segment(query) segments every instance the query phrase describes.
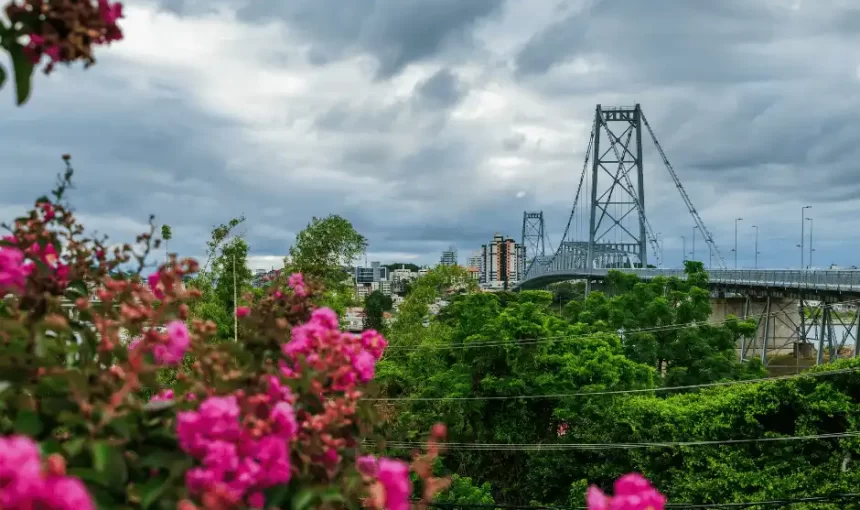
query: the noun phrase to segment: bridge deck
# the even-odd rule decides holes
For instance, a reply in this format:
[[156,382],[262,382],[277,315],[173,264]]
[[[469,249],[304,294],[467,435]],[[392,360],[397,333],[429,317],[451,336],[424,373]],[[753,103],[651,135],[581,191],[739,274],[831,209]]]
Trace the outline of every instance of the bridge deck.
[[[708,270],[710,284],[719,287],[739,287],[767,289],[784,289],[805,290],[821,293],[860,293],[860,270],[719,270]],[[525,289],[539,287],[555,281],[574,279],[604,279],[611,269],[597,268],[589,270],[581,268],[577,269],[552,269],[534,268],[517,287]],[[661,276],[670,277],[687,278],[683,269],[633,269],[625,268],[613,270],[636,275],[646,280]]]

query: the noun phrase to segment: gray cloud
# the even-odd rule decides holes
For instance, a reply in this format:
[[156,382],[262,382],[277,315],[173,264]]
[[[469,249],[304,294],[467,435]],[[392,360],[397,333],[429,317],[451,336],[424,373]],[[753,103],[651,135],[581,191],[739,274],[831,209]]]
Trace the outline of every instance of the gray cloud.
[[305,34],[311,42],[313,59],[318,62],[327,62],[357,51],[367,52],[375,56],[379,64],[377,78],[386,79],[398,73],[409,64],[431,58],[452,45],[460,47],[471,43],[471,28],[479,21],[495,13],[503,5],[503,0],[437,0],[429,2],[422,0],[356,0],[348,2],[326,0],[273,3],[267,0],[248,0],[239,11],[240,19],[256,22],[267,21],[275,17],[282,17],[294,28]]
[[[92,70],[61,69],[51,77],[37,76],[33,100],[24,108],[12,108],[9,86],[2,90],[0,137],[0,211],[3,221],[49,188],[61,167],[60,154],[71,151],[77,171],[73,202],[84,217],[97,229],[127,240],[154,212],[177,233],[170,249],[199,255],[210,228],[244,212],[252,253],[269,263],[286,253],[294,235],[315,215],[342,214],[370,239],[369,252],[410,255],[431,263],[448,244],[458,247],[462,259],[497,232],[518,237],[523,210],[543,210],[554,247],[566,222],[582,166],[594,105],[640,104],[705,222],[729,257],[735,217],[745,217],[739,236],[741,265],[751,263],[752,222],[762,226],[762,265],[796,265],[799,206],[812,204],[820,263],[856,264],[860,244],[850,235],[860,202],[858,170],[860,128],[853,117],[860,108],[860,76],[852,51],[860,42],[860,6],[848,0],[819,3],[766,0],[730,0],[711,2],[611,0],[572,3],[556,11],[556,0],[535,0],[532,18],[500,1],[295,0],[291,2],[140,0],[129,2],[129,39],[108,50]],[[691,236],[692,221],[646,135],[646,199],[650,221],[665,239],[666,259],[675,264],[681,259],[681,235]],[[144,48],[143,29],[159,34],[166,48]],[[582,240],[587,216],[576,214],[571,231]],[[224,43],[217,56],[194,53]],[[157,1],[163,17],[147,19]],[[221,12],[237,9],[238,22]]]

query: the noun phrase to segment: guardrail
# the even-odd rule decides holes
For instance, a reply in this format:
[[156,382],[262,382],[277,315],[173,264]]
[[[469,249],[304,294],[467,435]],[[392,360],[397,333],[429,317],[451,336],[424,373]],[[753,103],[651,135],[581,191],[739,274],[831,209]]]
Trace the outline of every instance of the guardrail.
[[[752,286],[772,288],[797,288],[834,291],[860,291],[860,270],[778,270],[708,270],[709,280],[717,284]],[[522,284],[539,277],[566,276],[587,278],[592,277],[604,277],[612,270],[636,275],[643,279],[649,279],[661,276],[685,279],[686,275],[683,269],[637,269],[621,268],[615,269],[595,268],[591,270],[583,269],[561,269],[533,272],[528,279],[520,282]]]

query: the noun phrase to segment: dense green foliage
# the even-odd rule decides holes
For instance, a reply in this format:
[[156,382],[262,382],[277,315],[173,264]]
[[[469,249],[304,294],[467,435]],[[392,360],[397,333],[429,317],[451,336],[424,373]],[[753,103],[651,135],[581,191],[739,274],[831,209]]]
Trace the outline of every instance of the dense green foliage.
[[390,311],[393,306],[393,301],[391,297],[383,294],[381,291],[375,290],[365,298],[365,317],[364,328],[380,331],[384,331],[384,313]]
[[[640,470],[677,503],[739,502],[851,492],[860,475],[851,461],[860,455],[858,439],[826,439],[705,445],[623,448],[618,444],[714,441],[814,435],[858,430],[860,376],[852,372],[790,380],[729,385],[710,389],[567,397],[563,394],[703,384],[767,376],[758,360],[739,365],[734,346],[741,336],[754,334],[756,324],[731,318],[721,324],[705,324],[711,314],[706,274],[700,263],[688,263],[686,280],[669,278],[643,282],[622,273],[611,273],[602,292],[594,291],[586,299],[576,282],[553,286],[550,291],[511,293],[465,293],[449,297],[451,303],[421,328],[440,277],[415,285],[426,290],[410,298],[389,336],[392,346],[377,370],[381,393],[394,400],[383,404],[389,420],[384,432],[390,439],[414,444],[428,424],[440,420],[449,424],[450,441],[460,444],[549,445],[535,452],[519,447],[495,447],[488,451],[454,445],[444,458],[444,469],[489,489],[495,503],[583,505],[583,493],[589,482],[608,487],[620,474]],[[860,366],[860,362],[845,361],[818,370]],[[602,444],[588,449],[583,444]]]

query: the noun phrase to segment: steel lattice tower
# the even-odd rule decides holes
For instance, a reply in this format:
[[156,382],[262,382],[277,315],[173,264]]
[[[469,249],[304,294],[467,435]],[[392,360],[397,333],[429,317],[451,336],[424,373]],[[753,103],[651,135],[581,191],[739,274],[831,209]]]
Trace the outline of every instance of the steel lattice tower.
[[597,104],[595,113],[591,178],[591,187],[587,267],[599,266],[610,267],[621,265],[647,267],[649,240],[656,245],[645,215],[645,207],[642,134],[642,114],[639,104],[632,107],[604,108]]
[[545,242],[545,235],[543,211],[533,212],[525,211],[523,215],[522,232],[521,242],[524,250],[525,268],[529,268],[533,261],[539,257],[544,257],[546,253]]

